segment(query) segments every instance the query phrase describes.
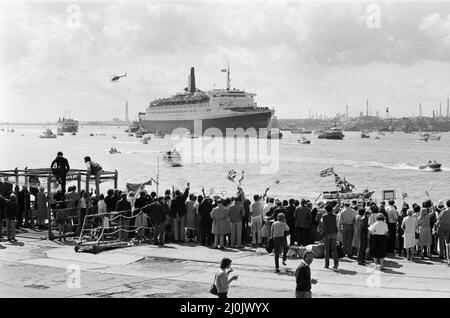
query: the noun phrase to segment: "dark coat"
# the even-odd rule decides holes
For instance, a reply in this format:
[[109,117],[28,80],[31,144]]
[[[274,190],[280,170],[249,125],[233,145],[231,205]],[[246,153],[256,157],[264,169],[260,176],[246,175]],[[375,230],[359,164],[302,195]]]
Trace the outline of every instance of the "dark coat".
[[6,200],[4,212],[5,212],[5,218],[9,220],[17,220],[19,213],[18,204],[13,200]]
[[123,214],[127,217],[131,217],[132,216],[131,211],[131,203],[126,200],[127,199],[123,200],[121,198],[121,200],[117,202],[116,211],[119,212],[125,211],[125,214]]
[[106,196],[104,200],[107,207],[107,211],[110,212],[116,211],[115,210],[117,205],[118,199],[115,195],[111,195],[113,196]]
[[58,176],[64,175],[68,174],[67,173],[70,169],[70,167],[67,159],[63,157],[57,157],[52,161],[51,166],[51,168],[54,174]]
[[187,211],[185,203],[189,194],[189,188],[186,188],[185,192],[181,195],[177,197],[174,198],[171,203],[170,211],[170,215],[173,219],[174,218],[178,216],[181,217],[185,215],[186,215]]
[[312,224],[312,220],[311,211],[307,206],[301,206],[296,209],[295,214],[295,227],[308,229],[306,228],[311,228]]
[[[135,203],[135,207],[136,209],[140,209],[147,205],[148,204],[148,200],[147,197],[143,196],[145,197],[140,197],[136,199]],[[139,211],[136,212],[139,213]]]
[[165,218],[162,206],[160,202],[159,201],[155,201],[145,208],[145,212],[150,218],[151,222],[155,225],[161,224],[165,222]]
[[211,214],[213,207],[212,208],[212,203],[210,199],[204,199],[199,205],[198,209],[198,213],[201,215],[201,219],[200,224],[205,225],[205,226],[212,223],[212,219],[210,214]]

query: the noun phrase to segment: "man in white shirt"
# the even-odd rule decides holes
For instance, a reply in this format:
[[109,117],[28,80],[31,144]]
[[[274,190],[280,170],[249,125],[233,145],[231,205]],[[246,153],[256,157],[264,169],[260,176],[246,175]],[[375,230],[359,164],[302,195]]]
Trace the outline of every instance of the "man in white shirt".
[[262,239],[261,235],[262,231],[262,221],[263,207],[261,202],[260,201],[260,196],[255,194],[254,198],[254,202],[250,206],[251,223],[252,235],[252,244],[255,246],[257,242],[261,244]]
[[386,251],[388,253],[394,253],[395,251],[395,244],[396,234],[397,222],[399,218],[399,214],[395,207],[395,201],[390,199],[388,207],[386,208],[386,212],[388,217],[387,221],[388,231],[388,235]]

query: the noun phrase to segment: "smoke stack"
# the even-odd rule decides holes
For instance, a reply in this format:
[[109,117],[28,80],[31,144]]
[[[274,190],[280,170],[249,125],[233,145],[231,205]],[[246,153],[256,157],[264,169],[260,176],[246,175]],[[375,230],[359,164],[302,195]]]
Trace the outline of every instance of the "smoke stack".
[[127,122],[129,122],[128,107],[128,101],[126,101],[125,106],[125,122],[129,123]]
[[440,101],[440,108],[439,113],[439,117],[442,117],[442,104]]
[[191,67],[190,74],[188,80],[188,89],[190,93],[194,93],[196,90],[195,80],[194,67]]
[[369,114],[369,106],[368,99],[366,99],[366,116],[370,115]]
[[447,100],[447,119],[449,119],[449,118],[450,113],[449,115],[450,108],[450,101],[448,97]]

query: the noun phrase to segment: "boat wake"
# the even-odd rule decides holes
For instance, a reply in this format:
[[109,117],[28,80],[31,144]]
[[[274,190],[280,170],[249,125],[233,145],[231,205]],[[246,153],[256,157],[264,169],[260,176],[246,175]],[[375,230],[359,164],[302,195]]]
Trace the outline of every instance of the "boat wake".
[[[302,158],[300,162],[309,163],[318,163],[326,165],[337,165],[348,166],[358,168],[377,168],[381,169],[402,170],[409,170],[422,171],[429,172],[434,170],[430,168],[420,169],[420,164],[416,165],[409,163],[385,163],[373,161],[360,161],[360,162],[352,160],[327,159],[309,158]],[[443,167],[440,171],[450,171],[450,168]]]

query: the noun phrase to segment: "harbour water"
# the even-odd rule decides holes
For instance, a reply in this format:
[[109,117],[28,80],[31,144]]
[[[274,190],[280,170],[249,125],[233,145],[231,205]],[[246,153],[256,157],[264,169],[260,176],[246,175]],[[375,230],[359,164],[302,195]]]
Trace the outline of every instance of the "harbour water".
[[[297,144],[297,139],[301,136],[283,132],[284,136],[279,143],[279,167],[274,174],[261,174],[262,163],[206,163],[201,160],[185,164],[181,167],[170,167],[160,161],[160,193],[173,186],[182,188],[189,180],[193,192],[199,193],[203,186],[208,193],[212,187],[217,194],[232,195],[236,188],[226,177],[229,170],[233,169],[238,172],[237,180],[241,175],[241,170],[245,171],[245,178],[242,184],[247,195],[264,192],[266,187],[271,186],[269,194],[282,198],[306,198],[314,200],[321,191],[335,190],[333,177],[320,178],[319,174],[321,170],[331,167],[342,177],[356,186],[359,191],[367,189],[376,191],[373,198],[377,200],[381,200],[381,190],[396,190],[397,200],[401,201],[403,192],[408,194],[407,202],[421,202],[426,198],[425,189],[434,201],[450,199],[448,183],[450,172],[450,133],[442,133],[441,141],[419,141],[419,134],[407,134],[400,132],[388,133],[375,140],[375,133],[368,139],[361,138],[360,132],[344,132],[345,136],[344,140],[329,140],[319,139],[314,135],[306,135],[311,141],[310,145]],[[0,170],[29,167],[36,168],[48,167],[58,151],[62,151],[73,168],[85,168],[83,157],[87,155],[91,156],[92,160],[101,164],[105,170],[119,170],[119,185],[122,189],[127,182],[140,183],[152,178],[156,179],[157,171],[157,158],[178,142],[167,136],[163,139],[154,138],[147,144],[142,144],[138,138],[129,136],[124,131],[127,127],[109,126],[80,126],[79,133],[75,136],[68,133],[55,139],[42,139],[38,137],[47,126],[56,132],[56,126],[28,125],[3,125],[4,131],[0,131]],[[429,160],[435,160],[442,163],[443,170],[439,172],[418,169],[420,165],[426,164]],[[101,185],[102,193],[113,187],[112,183],[106,182]],[[108,154],[112,146],[122,152],[118,154]],[[15,133],[5,131],[14,127]],[[150,186],[147,190],[153,190],[156,186]]]

